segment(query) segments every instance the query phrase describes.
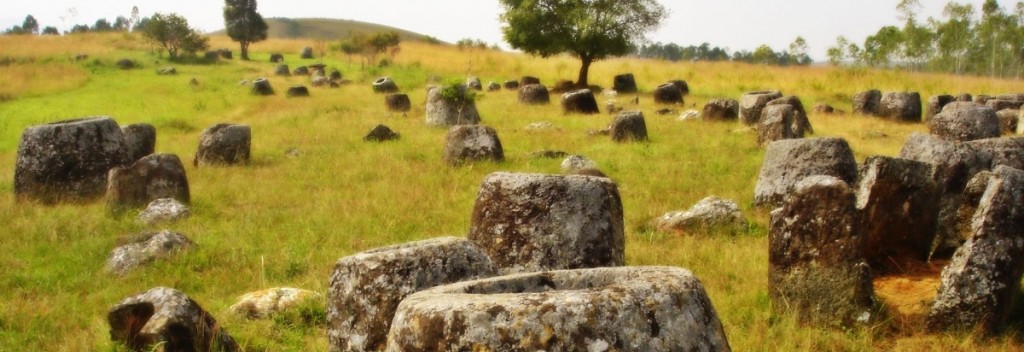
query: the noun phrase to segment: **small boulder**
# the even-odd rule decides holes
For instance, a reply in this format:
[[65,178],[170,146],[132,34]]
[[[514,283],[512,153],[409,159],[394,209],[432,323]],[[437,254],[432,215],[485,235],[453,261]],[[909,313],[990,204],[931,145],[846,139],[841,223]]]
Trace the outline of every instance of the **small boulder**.
[[392,130],[388,127],[382,124],[378,124],[364,137],[364,141],[382,142],[387,141],[399,139],[400,135]]
[[613,88],[614,90],[624,94],[635,93],[637,92],[637,87],[636,82],[634,76],[630,73],[616,75],[613,80]]
[[151,154],[155,151],[156,135],[156,130],[153,125],[146,123],[138,123],[125,126],[121,128],[124,137],[128,155],[130,161],[134,162],[146,156]]
[[157,199],[164,198],[173,198],[185,203],[190,202],[189,186],[184,166],[178,156],[173,154],[151,154],[139,160],[127,167],[116,167],[109,171],[106,194],[107,207],[114,213],[119,213],[125,210],[144,206]]
[[320,75],[314,75],[311,80],[311,86],[316,87],[322,87],[330,85],[331,81],[328,77]]
[[683,96],[689,95],[690,91],[688,84],[685,80],[672,80],[667,83],[670,83],[676,86],[679,90]]
[[992,99],[994,98],[988,95],[977,95],[975,96],[974,97],[973,102],[979,104],[983,105],[987,104],[987,101]]
[[467,88],[472,90],[481,91],[483,88],[480,78],[476,77],[468,77],[465,84]]
[[1000,133],[999,119],[995,111],[988,107],[974,106],[955,109],[945,109],[930,120],[928,124],[930,133],[944,139],[955,141],[968,141],[980,139],[999,137]]
[[186,205],[173,198],[162,198],[154,200],[147,205],[145,209],[140,212],[137,218],[137,222],[149,226],[182,220],[191,216],[191,209]]
[[499,162],[504,161],[504,155],[501,143],[495,130],[491,127],[479,125],[458,125],[449,129],[446,138],[443,158],[446,163],[452,166],[458,166],[470,162],[484,160]]
[[199,145],[194,161],[194,166],[211,165],[227,165],[246,164],[250,161],[251,128],[246,125],[219,123],[204,130],[200,138]]
[[569,155],[566,152],[557,150],[540,150],[542,151],[531,152],[530,157],[534,159],[561,159],[566,157]]
[[857,165],[852,151],[846,141],[840,138],[811,138],[807,139],[789,139],[772,142],[768,145],[754,192],[755,196],[754,204],[760,206],[768,205],[774,207],[781,205],[784,197],[790,193],[798,182],[807,176],[818,175],[834,176],[849,184],[855,183],[857,176]]
[[298,66],[293,70],[293,74],[296,75],[301,75],[305,76],[310,74],[310,69],[306,66]]
[[642,112],[638,111],[626,111],[621,113],[615,118],[610,127],[612,140],[616,142],[643,141],[648,141],[646,124]]
[[684,104],[683,95],[679,88],[679,87],[671,83],[666,83],[656,87],[653,93],[653,98],[656,104]]
[[530,76],[522,76],[520,80],[520,86],[524,86],[532,84],[541,84],[541,82],[539,78]]
[[261,95],[273,95],[274,91],[270,84],[269,79],[262,77],[252,80],[252,86],[251,90],[252,94]]
[[888,92],[884,94],[880,100],[878,115],[880,117],[905,122],[921,122],[922,115],[920,94],[916,92]]
[[862,115],[875,116],[879,114],[880,109],[882,94],[879,90],[875,89],[860,92],[853,96],[852,102],[852,109],[853,113]]
[[374,92],[383,94],[396,93],[400,91],[395,81],[388,77],[383,77],[376,80],[372,83],[372,87]]
[[926,109],[924,119],[926,123],[930,121],[933,117],[943,110],[946,105],[955,101],[957,101],[953,96],[949,95],[937,95],[929,98]]
[[732,99],[712,99],[703,107],[702,114],[703,119],[715,121],[734,121],[738,119],[739,115],[739,102]]
[[758,138],[758,145],[763,147],[772,142],[780,140],[798,138],[802,137],[795,134],[792,129],[795,112],[794,107],[787,104],[766,106],[762,111],[762,116],[756,127]]
[[290,76],[291,72],[288,65],[286,64],[278,64],[275,68],[275,75],[282,76]]
[[314,51],[312,47],[304,47],[300,52],[300,58],[303,59],[313,59],[314,57]]
[[507,90],[517,90],[521,87],[520,86],[519,82],[516,80],[507,80],[503,83],[503,87]]
[[530,105],[544,105],[550,103],[550,98],[548,88],[539,84],[529,84],[521,87],[518,92],[518,100],[521,104]]
[[172,288],[158,287],[146,292],[124,299],[108,311],[107,320],[111,328],[110,333],[112,340],[126,345],[129,349],[137,351],[211,351],[232,352],[242,350],[231,336],[227,333],[210,313],[206,311],[196,302],[183,293]]
[[564,93],[561,98],[561,103],[563,112],[567,113],[596,114],[600,112],[595,98],[590,89],[582,89]]
[[446,127],[458,125],[475,124],[480,123],[480,116],[473,97],[465,86],[459,85],[458,86],[440,87],[435,86],[428,88],[425,115],[426,125],[436,127]]
[[284,58],[283,54],[277,53],[271,53],[269,61],[272,63],[276,63],[283,62]]
[[799,97],[795,96],[788,96],[769,101],[766,106],[781,105],[789,105],[794,108],[791,130],[795,138],[801,138],[808,133],[813,134],[814,132],[803,104]]
[[309,97],[310,95],[308,88],[302,85],[297,85],[288,88],[286,95],[288,97]]
[[248,293],[240,297],[237,303],[231,306],[229,310],[234,313],[250,318],[266,318],[278,313],[294,308],[307,300],[316,298],[321,296],[320,294],[312,291],[295,288],[282,287],[280,288],[274,288]]
[[489,92],[493,92],[500,91],[502,87],[501,85],[496,82],[492,81],[488,83],[487,87],[487,91]]
[[572,155],[565,158],[560,165],[561,170],[563,174],[572,174],[584,169],[597,169],[597,163],[582,155]]
[[822,114],[831,114],[835,113],[835,108],[830,105],[822,103],[820,103],[815,105],[813,110],[815,113]]
[[971,94],[967,93],[960,93],[962,94],[958,94],[955,98],[955,101],[960,102],[971,102],[975,101]]
[[655,224],[658,229],[669,232],[688,233],[704,230],[724,230],[728,232],[737,232],[746,229],[747,222],[737,204],[733,201],[711,196],[703,199],[685,211],[675,211],[666,214],[657,219]]
[[158,232],[142,234],[134,237],[113,250],[107,260],[105,270],[116,275],[125,275],[134,269],[160,259],[169,257],[179,252],[185,251],[194,246],[193,242],[183,234],[166,230]]
[[177,73],[176,68],[174,67],[169,66],[161,68],[157,71],[158,75],[176,75]]
[[385,96],[385,103],[388,111],[395,112],[407,112],[411,110],[411,101],[407,94],[401,93],[392,93]]
[[768,102],[784,97],[780,91],[770,90],[772,91],[756,91],[743,94],[739,102],[739,117],[742,122],[747,125],[754,125],[759,121],[762,115],[762,111]]
[[340,81],[343,77],[342,73],[338,70],[336,69],[332,69],[329,74],[328,77],[333,81]]

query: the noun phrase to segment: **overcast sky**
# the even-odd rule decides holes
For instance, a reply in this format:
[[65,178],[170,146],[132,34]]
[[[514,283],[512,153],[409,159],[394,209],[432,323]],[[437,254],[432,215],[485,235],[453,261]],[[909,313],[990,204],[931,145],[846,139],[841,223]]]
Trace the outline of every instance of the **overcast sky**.
[[[728,47],[730,51],[751,50],[764,43],[779,51],[784,49],[798,36],[803,36],[810,47],[810,53],[815,60],[824,60],[827,47],[833,45],[837,36],[842,35],[858,43],[884,25],[900,25],[895,8],[897,0],[660,0],[670,11],[670,16],[660,29],[650,35],[650,40],[683,45],[698,45],[706,41],[715,46]],[[507,46],[501,39],[498,0],[263,0],[258,2],[258,10],[265,17],[283,17],[296,18],[313,17],[346,19],[383,24],[433,36],[450,43],[466,37]],[[119,14],[128,17],[133,6],[138,6],[142,15],[175,12],[187,18],[192,26],[205,31],[214,31],[223,28],[222,2],[217,0],[99,0],[80,1],[64,0],[0,0],[0,29],[21,24],[27,14],[33,15],[43,27],[50,25],[66,30],[76,23],[93,25],[98,18],[106,18],[112,22]],[[923,8],[919,17],[923,20],[930,16],[940,18],[942,9],[949,0],[920,0]],[[1003,9],[1012,13],[1016,1],[999,0]],[[972,3],[979,13],[982,0],[960,0],[959,3]]]

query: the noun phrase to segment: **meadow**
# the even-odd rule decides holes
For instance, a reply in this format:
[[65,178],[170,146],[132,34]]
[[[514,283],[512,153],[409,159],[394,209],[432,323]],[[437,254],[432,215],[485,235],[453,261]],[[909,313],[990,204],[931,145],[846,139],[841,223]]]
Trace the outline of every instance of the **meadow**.
[[[801,98],[807,107],[824,102],[849,112],[851,95],[865,89],[920,91],[923,98],[942,93],[993,94],[1024,91],[1024,83],[1012,80],[830,67],[771,67],[732,63],[675,63],[627,58],[598,61],[591,69],[591,83],[610,87],[614,74],[634,73],[640,88],[639,106],[629,105],[632,95],[617,96],[618,104],[644,112],[650,137],[647,143],[619,144],[586,134],[610,124],[612,115],[564,115],[557,105],[521,106],[514,91],[484,92],[477,103],[484,123],[497,129],[507,160],[452,168],[440,161],[445,130],[424,126],[425,88],[433,75],[449,81],[478,75],[485,83],[534,75],[547,84],[574,77],[579,63],[571,57],[539,58],[522,54],[407,42],[387,67],[362,68],[359,58],[333,53],[322,59],[304,60],[297,57],[301,47],[315,44],[307,39],[271,40],[251,46],[253,61],[225,60],[214,63],[169,63],[138,36],[119,33],[48,37],[0,37],[0,222],[0,351],[121,351],[109,338],[106,310],[125,297],[159,286],[177,287],[206,308],[247,351],[326,351],[323,301],[268,320],[250,320],[227,312],[242,293],[286,285],[326,293],[328,276],[338,258],[374,247],[467,232],[474,199],[483,176],[496,171],[559,173],[560,159],[531,159],[530,152],[555,149],[589,157],[619,185],[624,208],[627,265],[668,265],[689,268],[702,280],[719,314],[734,351],[792,351],[931,350],[990,351],[1023,350],[1020,319],[1003,335],[986,339],[969,334],[928,334],[913,330],[890,328],[888,322],[849,331],[798,325],[790,315],[773,313],[767,294],[767,210],[752,207],[753,191],[763,155],[753,132],[738,123],[679,121],[678,114],[658,115],[649,93],[659,84],[674,78],[688,81],[692,92],[677,110],[700,109],[710,98],[738,98],[743,92],[772,88]],[[110,116],[122,125],[147,121],[158,128],[157,152],[178,154],[185,163],[192,194],[192,218],[162,227],[182,232],[198,244],[196,249],[119,277],[102,272],[105,260],[120,239],[155,229],[136,224],[131,216],[109,217],[102,202],[53,206],[14,201],[13,189],[14,164],[21,132],[30,125],[95,115]],[[871,155],[896,156],[909,133],[926,131],[924,124],[902,124],[854,115],[810,115],[816,137],[833,136],[848,139],[859,161]],[[751,224],[747,232],[732,234],[708,232],[681,234],[657,232],[651,221],[667,212],[687,208],[709,194],[738,201]],[[219,122],[247,123],[253,130],[252,163],[241,167],[192,167],[201,130]],[[337,89],[312,88],[310,98],[287,98],[283,93],[290,85],[309,84],[307,76],[275,77],[269,53],[282,52],[291,67],[322,61],[330,68],[338,68],[352,83]],[[413,101],[413,110],[405,115],[386,112],[382,95],[373,94],[369,83],[381,76],[392,76]],[[379,122],[402,134],[400,141],[367,143],[361,138]],[[241,81],[267,76],[279,94],[267,97],[253,96]],[[132,58],[142,67],[124,72],[113,65],[120,58]],[[225,37],[212,37],[213,48],[238,48]],[[555,129],[535,131],[525,128],[529,123],[553,122]],[[158,76],[155,71],[170,64],[178,69],[177,76]]]

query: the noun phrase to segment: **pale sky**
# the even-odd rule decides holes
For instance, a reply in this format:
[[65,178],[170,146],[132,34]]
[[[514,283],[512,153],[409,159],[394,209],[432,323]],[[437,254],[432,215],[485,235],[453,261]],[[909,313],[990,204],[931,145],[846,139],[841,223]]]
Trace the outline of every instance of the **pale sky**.
[[[809,45],[811,56],[818,61],[825,61],[825,49],[834,44],[837,36],[842,35],[858,43],[884,25],[900,25],[895,7],[899,0],[660,0],[670,11],[670,15],[661,28],[649,35],[651,41],[672,42],[685,46],[707,42],[714,46],[727,47],[731,51],[752,50],[763,43],[778,51],[784,50],[798,36],[803,36]],[[263,0],[258,2],[258,11],[265,17],[281,17],[298,18],[313,17],[347,19],[381,24],[409,30],[452,42],[465,38],[480,39],[507,48],[502,39],[498,17],[501,10],[497,0]],[[175,12],[187,18],[192,26],[204,31],[213,31],[223,28],[222,2],[217,0],[34,0],[0,0],[0,30],[21,24],[27,14],[31,14],[40,22],[40,28],[51,25],[63,31],[75,24],[94,24],[98,18],[107,18],[111,23],[119,14],[128,17],[132,6],[138,6],[142,15]],[[919,0],[923,6],[919,16],[922,21],[930,16],[940,18],[942,9],[949,0]],[[1004,11],[1013,12],[1016,1],[999,0]],[[960,3],[972,3],[979,14],[982,0],[961,0]]]

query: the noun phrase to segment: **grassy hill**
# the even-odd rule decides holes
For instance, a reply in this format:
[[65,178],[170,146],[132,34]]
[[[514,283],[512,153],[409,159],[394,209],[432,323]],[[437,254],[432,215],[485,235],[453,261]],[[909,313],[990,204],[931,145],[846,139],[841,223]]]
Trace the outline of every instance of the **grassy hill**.
[[[431,41],[429,36],[398,28],[382,25],[351,20],[316,18],[267,18],[268,30],[268,38],[273,39],[290,39],[301,38],[333,41],[349,37],[353,33],[372,33],[388,31],[397,31],[402,41]],[[212,35],[224,35],[224,30],[213,32]]]
[[[649,92],[668,79],[686,79],[692,92],[682,110],[700,107],[711,98],[738,98],[743,92],[773,88],[802,98],[806,106],[824,102],[849,111],[851,94],[870,88],[919,91],[923,97],[944,93],[991,94],[1024,91],[1022,81],[830,67],[771,67],[729,63],[676,63],[618,58],[594,63],[590,81],[608,87],[616,74],[633,72],[640,88],[638,109],[644,113],[651,141],[624,145],[586,132],[606,127],[613,115],[563,115],[558,105],[522,106],[513,91],[483,92],[477,104],[485,124],[498,130],[507,161],[450,168],[441,159],[446,130],[424,126],[426,87],[431,76],[454,82],[478,75],[485,83],[533,75],[551,86],[556,80],[575,77],[579,61],[563,56],[544,59],[521,54],[406,42],[389,67],[362,68],[358,59],[334,53],[323,59],[302,60],[295,54],[312,39],[273,39],[252,45],[253,61],[225,60],[215,63],[169,63],[137,35],[116,33],[56,37],[0,36],[0,181],[0,351],[123,351],[111,342],[105,316],[109,307],[126,297],[159,286],[177,287],[206,308],[247,351],[325,351],[327,344],[322,305],[311,314],[254,321],[227,311],[240,295],[265,288],[291,286],[326,293],[328,276],[338,258],[380,246],[467,232],[474,200],[483,177],[495,171],[558,173],[561,160],[530,158],[531,151],[560,150],[589,157],[618,184],[624,208],[627,265],[668,265],[688,268],[701,279],[722,321],[734,351],[791,351],[931,350],[988,351],[1020,350],[1021,314],[1006,334],[993,338],[892,329],[887,323],[849,331],[797,324],[793,316],[773,313],[767,290],[767,210],[752,207],[753,190],[764,153],[751,130],[737,123],[677,120],[677,115],[659,115]],[[144,122],[157,126],[157,152],[178,154],[184,162],[192,194],[193,217],[163,227],[183,233],[197,243],[194,249],[116,278],[102,270],[106,258],[122,239],[156,229],[137,224],[132,217],[109,217],[102,202],[49,206],[14,201],[13,178],[20,133],[28,126],[93,115],[109,115],[122,125]],[[810,114],[816,137],[847,138],[859,161],[871,155],[896,155],[910,133],[927,131],[923,124],[894,123],[868,116]],[[737,201],[753,226],[741,234],[700,233],[683,235],[655,231],[650,222],[668,211],[685,209],[710,194]],[[194,167],[191,163],[202,129],[220,122],[247,123],[253,131],[252,163],[241,167]],[[310,98],[287,98],[283,93],[290,85],[310,85],[306,76],[276,77],[266,56],[281,51],[291,67],[321,61],[353,82],[338,89],[312,88]],[[413,110],[406,115],[387,113],[382,96],[372,93],[369,83],[382,75],[392,77],[413,100]],[[400,141],[368,144],[362,137],[379,122],[402,134]],[[244,83],[258,77],[269,77],[277,96],[252,96]],[[124,71],[113,64],[120,58],[133,58],[142,68]],[[557,127],[535,132],[524,127],[540,120]],[[157,68],[174,64],[180,74],[159,77]],[[213,37],[212,47],[236,47],[227,37]],[[633,95],[617,97],[621,105]]]

